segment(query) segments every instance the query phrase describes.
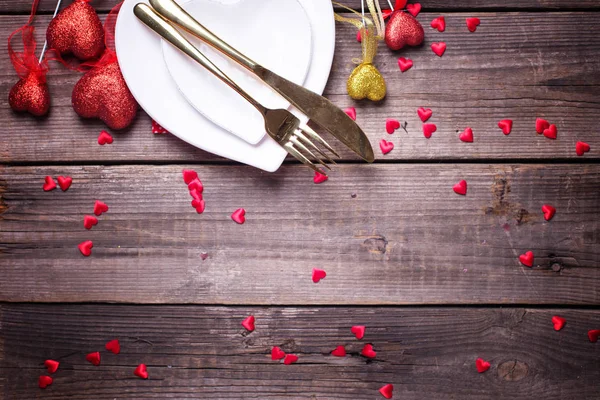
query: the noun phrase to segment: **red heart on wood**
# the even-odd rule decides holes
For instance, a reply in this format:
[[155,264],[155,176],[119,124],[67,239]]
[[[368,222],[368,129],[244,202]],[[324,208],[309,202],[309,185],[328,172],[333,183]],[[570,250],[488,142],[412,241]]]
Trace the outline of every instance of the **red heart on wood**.
[[98,140],[97,140],[99,145],[112,144],[113,142],[113,138],[107,131],[103,130],[99,133]]
[[431,48],[434,53],[440,57],[442,57],[446,50],[446,44],[443,42],[437,42],[431,44]]
[[19,80],[11,89],[9,93],[9,104],[12,109],[18,112],[28,112],[36,116],[42,116],[48,113],[50,106],[50,92],[45,78],[34,72],[30,72],[26,77]]
[[550,205],[544,204],[542,207],[542,211],[544,215],[544,217],[546,221],[550,221],[553,217],[555,215],[556,209],[556,208]]
[[466,195],[467,193],[467,184],[466,180],[461,180],[461,181],[454,185],[453,188],[454,192],[460,195]]
[[289,365],[298,361],[299,357],[296,355],[290,354],[286,354],[283,362],[285,365]]
[[393,395],[393,388],[394,388],[392,384],[387,384],[385,385],[379,389],[380,394],[385,398],[388,399],[392,399]]
[[393,50],[398,50],[407,45],[410,46],[418,46],[424,41],[424,31],[422,26],[414,17],[407,13],[396,9],[392,14],[386,26],[385,33],[385,41],[388,47]]
[[528,267],[532,267],[534,262],[534,255],[532,251],[527,251],[527,252],[519,256],[519,261],[524,265]]
[[598,341],[598,339],[600,336],[600,329],[596,329],[594,330],[589,330],[588,333],[588,337],[590,341],[590,342],[594,343]]
[[194,190],[200,194],[204,193],[203,192],[203,185],[199,178],[194,178],[188,185],[188,189],[190,192]]
[[274,346],[271,351],[271,356],[272,360],[278,360],[283,359],[286,355],[286,353],[278,347],[276,346]]
[[389,134],[393,134],[395,131],[396,130],[400,128],[400,122],[394,119],[387,119],[386,122],[386,132]]
[[422,8],[420,3],[416,3],[412,4],[408,4],[406,7],[408,11],[412,16],[416,17],[420,13],[421,9]]
[[489,362],[484,360],[481,358],[477,358],[476,363],[476,367],[478,372],[481,373],[485,372],[490,369],[490,364]]
[[461,141],[470,143],[474,141],[473,133],[472,129],[469,127],[467,127],[464,132],[462,132],[459,136],[459,138]]
[[432,115],[432,110],[430,109],[425,109],[424,107],[420,107],[417,111],[417,113],[422,122],[427,122],[425,121],[429,120]]
[[346,352],[344,346],[340,346],[342,345],[338,346],[331,352],[332,357],[333,356],[338,357],[344,357],[346,356]]
[[89,240],[82,242],[78,245],[79,251],[80,249],[81,254],[87,257],[91,255],[91,251],[93,247],[93,242]]
[[425,137],[429,139],[432,135],[432,133],[436,132],[437,128],[438,127],[434,124],[433,124],[427,123],[429,124],[423,124],[423,132]]
[[557,138],[557,128],[555,124],[551,124],[548,128],[543,131],[543,135],[548,138],[553,140]]
[[94,352],[87,354],[85,358],[89,362],[93,365],[95,366],[99,366],[101,361],[101,357],[99,352]]
[[106,343],[105,346],[106,350],[111,352],[115,354],[119,354],[120,352],[120,343],[117,338]]
[[55,189],[56,188],[56,184],[52,178],[51,176],[47,176],[43,179],[45,179],[45,182],[43,186],[43,190],[46,191],[50,191]]
[[354,326],[352,327],[351,328],[351,333],[355,335],[356,339],[361,340],[364,336],[366,328],[365,326]]
[[498,126],[502,131],[505,135],[509,135],[511,133],[512,129],[513,121],[508,119],[506,119],[498,122]]
[[57,178],[58,184],[60,187],[62,191],[67,191],[71,185],[72,183],[72,178],[68,176],[66,177],[62,176],[58,176]]
[[85,228],[86,229],[90,230],[93,226],[97,225],[98,221],[98,220],[96,217],[88,215],[85,215],[84,217],[83,224]]
[[103,213],[108,211],[109,209],[108,205],[101,201],[97,200],[96,201],[94,205],[94,209],[93,211],[96,216],[100,216]]
[[255,330],[255,317],[252,315],[251,315],[247,317],[241,322],[241,324],[247,331],[252,332]]
[[326,271],[319,269],[314,268],[312,272],[312,280],[314,283],[318,283],[320,280],[325,278],[326,276]]
[[536,131],[538,134],[542,134],[543,133],[545,129],[549,128],[550,125],[549,122],[543,119],[539,118],[537,118],[536,121]]
[[202,214],[205,210],[205,202],[204,200],[200,198],[201,199],[194,199],[191,204],[192,204],[192,207],[195,208],[195,209],[198,214]]
[[361,351],[361,355],[368,358],[374,358],[376,357],[376,353],[374,350],[372,345],[370,344],[365,344],[365,345]]
[[405,72],[410,69],[413,65],[413,61],[411,59],[403,58],[405,57],[400,57],[398,60],[398,65],[401,71],[401,72]]
[[54,360],[48,359],[49,360],[45,360],[44,364],[50,374],[55,373],[59,367],[59,362]]
[[184,181],[188,186],[193,180],[198,178],[198,175],[196,171],[192,170],[183,170],[182,172]]
[[470,32],[475,32],[477,28],[480,24],[480,19],[475,17],[471,18],[467,18],[466,20],[466,24]]
[[382,152],[384,155],[387,154],[393,150],[394,146],[395,145],[391,142],[387,141],[384,139],[383,138],[380,142],[380,148]]
[[582,156],[587,152],[589,152],[591,148],[590,145],[584,142],[580,141],[579,140],[576,144],[576,153],[578,156]]
[[45,389],[45,388],[53,383],[53,378],[49,376],[45,376],[43,375],[39,377],[38,384],[41,389]]
[[356,121],[356,115],[357,117],[356,109],[353,107],[349,107],[344,110],[347,115],[354,121]]
[[233,213],[231,216],[232,220],[239,224],[244,224],[246,219],[245,218],[246,211],[242,208],[240,208],[233,212]]
[[143,379],[147,379],[148,378],[148,374],[146,365],[144,364],[139,364],[134,371],[134,375],[135,375]]
[[315,174],[313,180],[315,184],[319,184],[324,182],[328,180],[328,176],[320,173],[319,172],[315,172]]
[[562,317],[558,316],[553,316],[552,319],[551,318],[554,328],[555,331],[559,331],[564,327],[566,323],[566,319]]
[[431,25],[432,28],[436,29],[440,32],[444,32],[445,30],[446,25],[445,22],[445,18],[443,15],[432,20]]

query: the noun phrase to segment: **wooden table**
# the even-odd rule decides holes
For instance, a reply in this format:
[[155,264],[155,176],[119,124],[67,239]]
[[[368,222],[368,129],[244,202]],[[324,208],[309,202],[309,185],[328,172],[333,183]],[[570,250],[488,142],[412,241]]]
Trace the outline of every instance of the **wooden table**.
[[[353,28],[338,24],[334,65],[325,95],[341,107],[356,106],[359,121],[376,149],[377,162],[367,166],[347,151],[327,182],[316,186],[308,170],[290,159],[273,175],[227,161],[192,147],[170,135],[152,135],[150,118],[142,112],[128,132],[116,133],[113,145],[100,147],[95,141],[104,124],[80,119],[72,110],[70,92],[79,75],[54,64],[49,79],[53,105],[49,118],[39,119],[13,113],[7,103],[7,92],[17,80],[6,53],[6,36],[27,20],[30,0],[0,0],[0,120],[4,129],[0,138],[0,396],[4,399],[85,399],[243,398],[380,399],[379,388],[388,382],[395,385],[394,399],[600,399],[600,343],[589,343],[587,330],[600,328],[600,79],[600,3],[596,0],[426,0],[419,18],[426,30],[425,46],[394,54],[382,45],[376,62],[388,82],[389,94],[382,104],[354,102],[345,94],[345,82],[360,51]],[[181,177],[183,168],[196,169],[205,186],[206,213],[196,215]],[[438,130],[430,140],[423,139],[416,108],[431,107]],[[62,362],[53,385],[42,391],[36,386],[48,357]],[[45,175],[72,175],[74,185],[66,192],[41,190]],[[111,208],[90,232],[81,225],[98,198]],[[558,138],[555,142],[535,133],[536,116],[558,124]],[[269,359],[272,345],[299,356],[298,363],[288,366]],[[55,1],[42,0],[36,24],[40,41]],[[408,133],[385,134],[386,117],[408,122]],[[93,256],[84,259],[76,246],[86,238],[94,241]],[[119,337],[123,351],[117,356],[104,351],[105,342]],[[240,206],[248,211],[245,225],[232,223],[229,215]],[[534,268],[522,267],[517,257],[529,249],[535,253]],[[447,32],[433,31],[428,22],[440,15],[446,16]],[[495,124],[506,117],[515,121],[512,133],[505,137]],[[248,315],[256,315],[256,331],[248,335],[239,323]],[[413,58],[415,67],[403,74],[397,69],[398,56]],[[469,182],[467,197],[453,194],[452,185],[462,178]],[[102,350],[102,364],[96,368],[85,361],[85,353]],[[461,143],[456,136],[469,125],[475,133],[475,143]],[[449,48],[441,59],[432,54],[429,45],[444,40]],[[384,157],[377,147],[381,139],[393,140],[397,148]],[[131,373],[139,363],[147,363],[150,377],[146,382]],[[591,144],[591,152],[580,158],[574,153],[577,139]],[[541,205],[552,204],[559,210],[551,222],[544,221]],[[378,355],[373,361],[359,355],[364,343],[372,343]],[[366,337],[358,342],[349,331],[352,325],[367,325]],[[555,333],[550,319],[556,314],[567,318],[566,328]],[[313,267],[327,270],[327,278],[316,285],[310,280]],[[479,375],[474,364],[478,356],[491,362],[491,370]],[[466,30],[465,18],[475,16],[482,20],[476,34]],[[116,1],[98,0],[91,3],[105,15]],[[347,358],[328,355],[337,345],[346,345]],[[354,9],[360,1],[347,0]]]

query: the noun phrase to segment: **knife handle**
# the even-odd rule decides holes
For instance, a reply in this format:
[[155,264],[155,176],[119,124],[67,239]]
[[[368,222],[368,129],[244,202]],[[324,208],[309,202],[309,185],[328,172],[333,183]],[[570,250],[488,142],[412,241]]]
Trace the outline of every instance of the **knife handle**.
[[158,13],[171,22],[173,22],[201,40],[224,54],[244,67],[253,72],[257,70],[258,64],[225,42],[201,24],[193,17],[182,8],[173,0],[150,0],[150,4]]

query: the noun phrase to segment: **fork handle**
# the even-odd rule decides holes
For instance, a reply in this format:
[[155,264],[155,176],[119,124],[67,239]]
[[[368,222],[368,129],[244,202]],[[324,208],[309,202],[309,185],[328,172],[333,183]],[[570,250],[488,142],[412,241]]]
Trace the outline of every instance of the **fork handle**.
[[259,65],[221,39],[201,24],[193,17],[182,8],[173,0],[150,0],[150,3],[156,11],[168,20],[180,26],[187,31],[221,52],[244,67],[253,72],[257,71]]

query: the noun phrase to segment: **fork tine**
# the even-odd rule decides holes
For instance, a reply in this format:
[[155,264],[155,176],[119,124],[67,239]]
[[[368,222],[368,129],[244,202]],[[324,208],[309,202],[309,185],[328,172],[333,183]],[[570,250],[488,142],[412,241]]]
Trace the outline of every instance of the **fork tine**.
[[[302,150],[309,154],[309,155],[315,159],[322,165],[326,168],[331,170],[331,168],[322,160],[313,153],[299,140],[297,136],[293,136],[288,139]],[[296,135],[298,135],[298,132],[296,132]]]
[[324,175],[327,175],[324,171],[319,168],[316,167],[312,162],[296,149],[294,148],[293,143],[289,142],[282,146],[293,156],[304,164],[308,166],[316,172],[318,172]]
[[307,125],[303,125],[298,128],[311,138],[319,142],[335,155],[336,157],[340,158],[339,154],[335,152],[331,146],[323,139],[311,128]]
[[[336,164],[336,162],[332,159],[314,144],[300,132],[296,131],[296,136],[305,144],[310,146],[325,158],[329,163]],[[327,167],[330,169],[332,168]]]

